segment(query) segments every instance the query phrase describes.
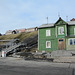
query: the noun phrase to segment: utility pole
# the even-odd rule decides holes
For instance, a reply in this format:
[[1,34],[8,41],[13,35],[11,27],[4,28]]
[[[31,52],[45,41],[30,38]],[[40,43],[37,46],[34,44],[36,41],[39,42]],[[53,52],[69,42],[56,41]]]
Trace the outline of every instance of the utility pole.
[[46,18],[47,20],[47,25],[48,23],[48,17]]
[[58,11],[58,16],[60,19],[60,13]]
[[68,21],[68,16],[66,16],[66,21]]

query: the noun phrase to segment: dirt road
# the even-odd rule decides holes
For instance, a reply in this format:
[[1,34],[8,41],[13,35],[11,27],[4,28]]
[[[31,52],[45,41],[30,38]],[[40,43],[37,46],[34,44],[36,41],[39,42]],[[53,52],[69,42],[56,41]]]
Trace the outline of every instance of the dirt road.
[[75,75],[75,65],[74,67],[75,63],[54,63],[50,62],[36,61],[26,61],[21,58],[16,58],[9,57],[5,58],[0,58],[0,75]]

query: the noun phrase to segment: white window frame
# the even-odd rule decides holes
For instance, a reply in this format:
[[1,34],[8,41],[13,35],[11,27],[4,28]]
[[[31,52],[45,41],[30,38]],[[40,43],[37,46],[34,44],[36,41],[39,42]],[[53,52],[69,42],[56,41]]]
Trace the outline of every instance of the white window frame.
[[[59,35],[63,35],[64,33],[64,27],[58,27],[58,33]],[[63,32],[61,34],[60,32],[61,28],[63,28]]]
[[75,27],[74,29],[74,36],[75,34]]
[[51,36],[51,30],[46,30],[46,36]]
[[68,45],[71,45],[70,42],[70,40],[72,40],[72,45],[73,45],[75,45],[74,42],[75,38],[72,38],[72,39],[68,39]]
[[[50,41],[46,41],[46,48],[47,48],[51,48],[51,41]],[[50,46],[48,47],[47,44],[49,42],[50,44]]]

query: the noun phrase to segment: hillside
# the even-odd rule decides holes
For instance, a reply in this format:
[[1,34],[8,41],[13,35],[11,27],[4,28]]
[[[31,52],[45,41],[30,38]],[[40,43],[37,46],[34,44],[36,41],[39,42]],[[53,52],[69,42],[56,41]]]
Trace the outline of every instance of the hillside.
[[[15,34],[6,35],[0,36],[0,40],[8,40],[15,39],[19,39],[20,41],[21,42],[26,39],[39,33],[37,32],[39,31],[33,31],[35,32],[31,32],[25,33],[27,32]],[[2,42],[0,42],[0,45],[4,43]]]

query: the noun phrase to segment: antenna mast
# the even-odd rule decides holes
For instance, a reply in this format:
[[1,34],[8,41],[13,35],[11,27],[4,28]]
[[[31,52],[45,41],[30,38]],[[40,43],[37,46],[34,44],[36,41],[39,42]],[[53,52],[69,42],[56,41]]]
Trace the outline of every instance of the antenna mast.
[[60,19],[60,13],[58,11],[58,16]]
[[66,16],[66,21],[68,21],[68,16]]
[[48,23],[48,17],[46,18],[47,20],[47,25]]

